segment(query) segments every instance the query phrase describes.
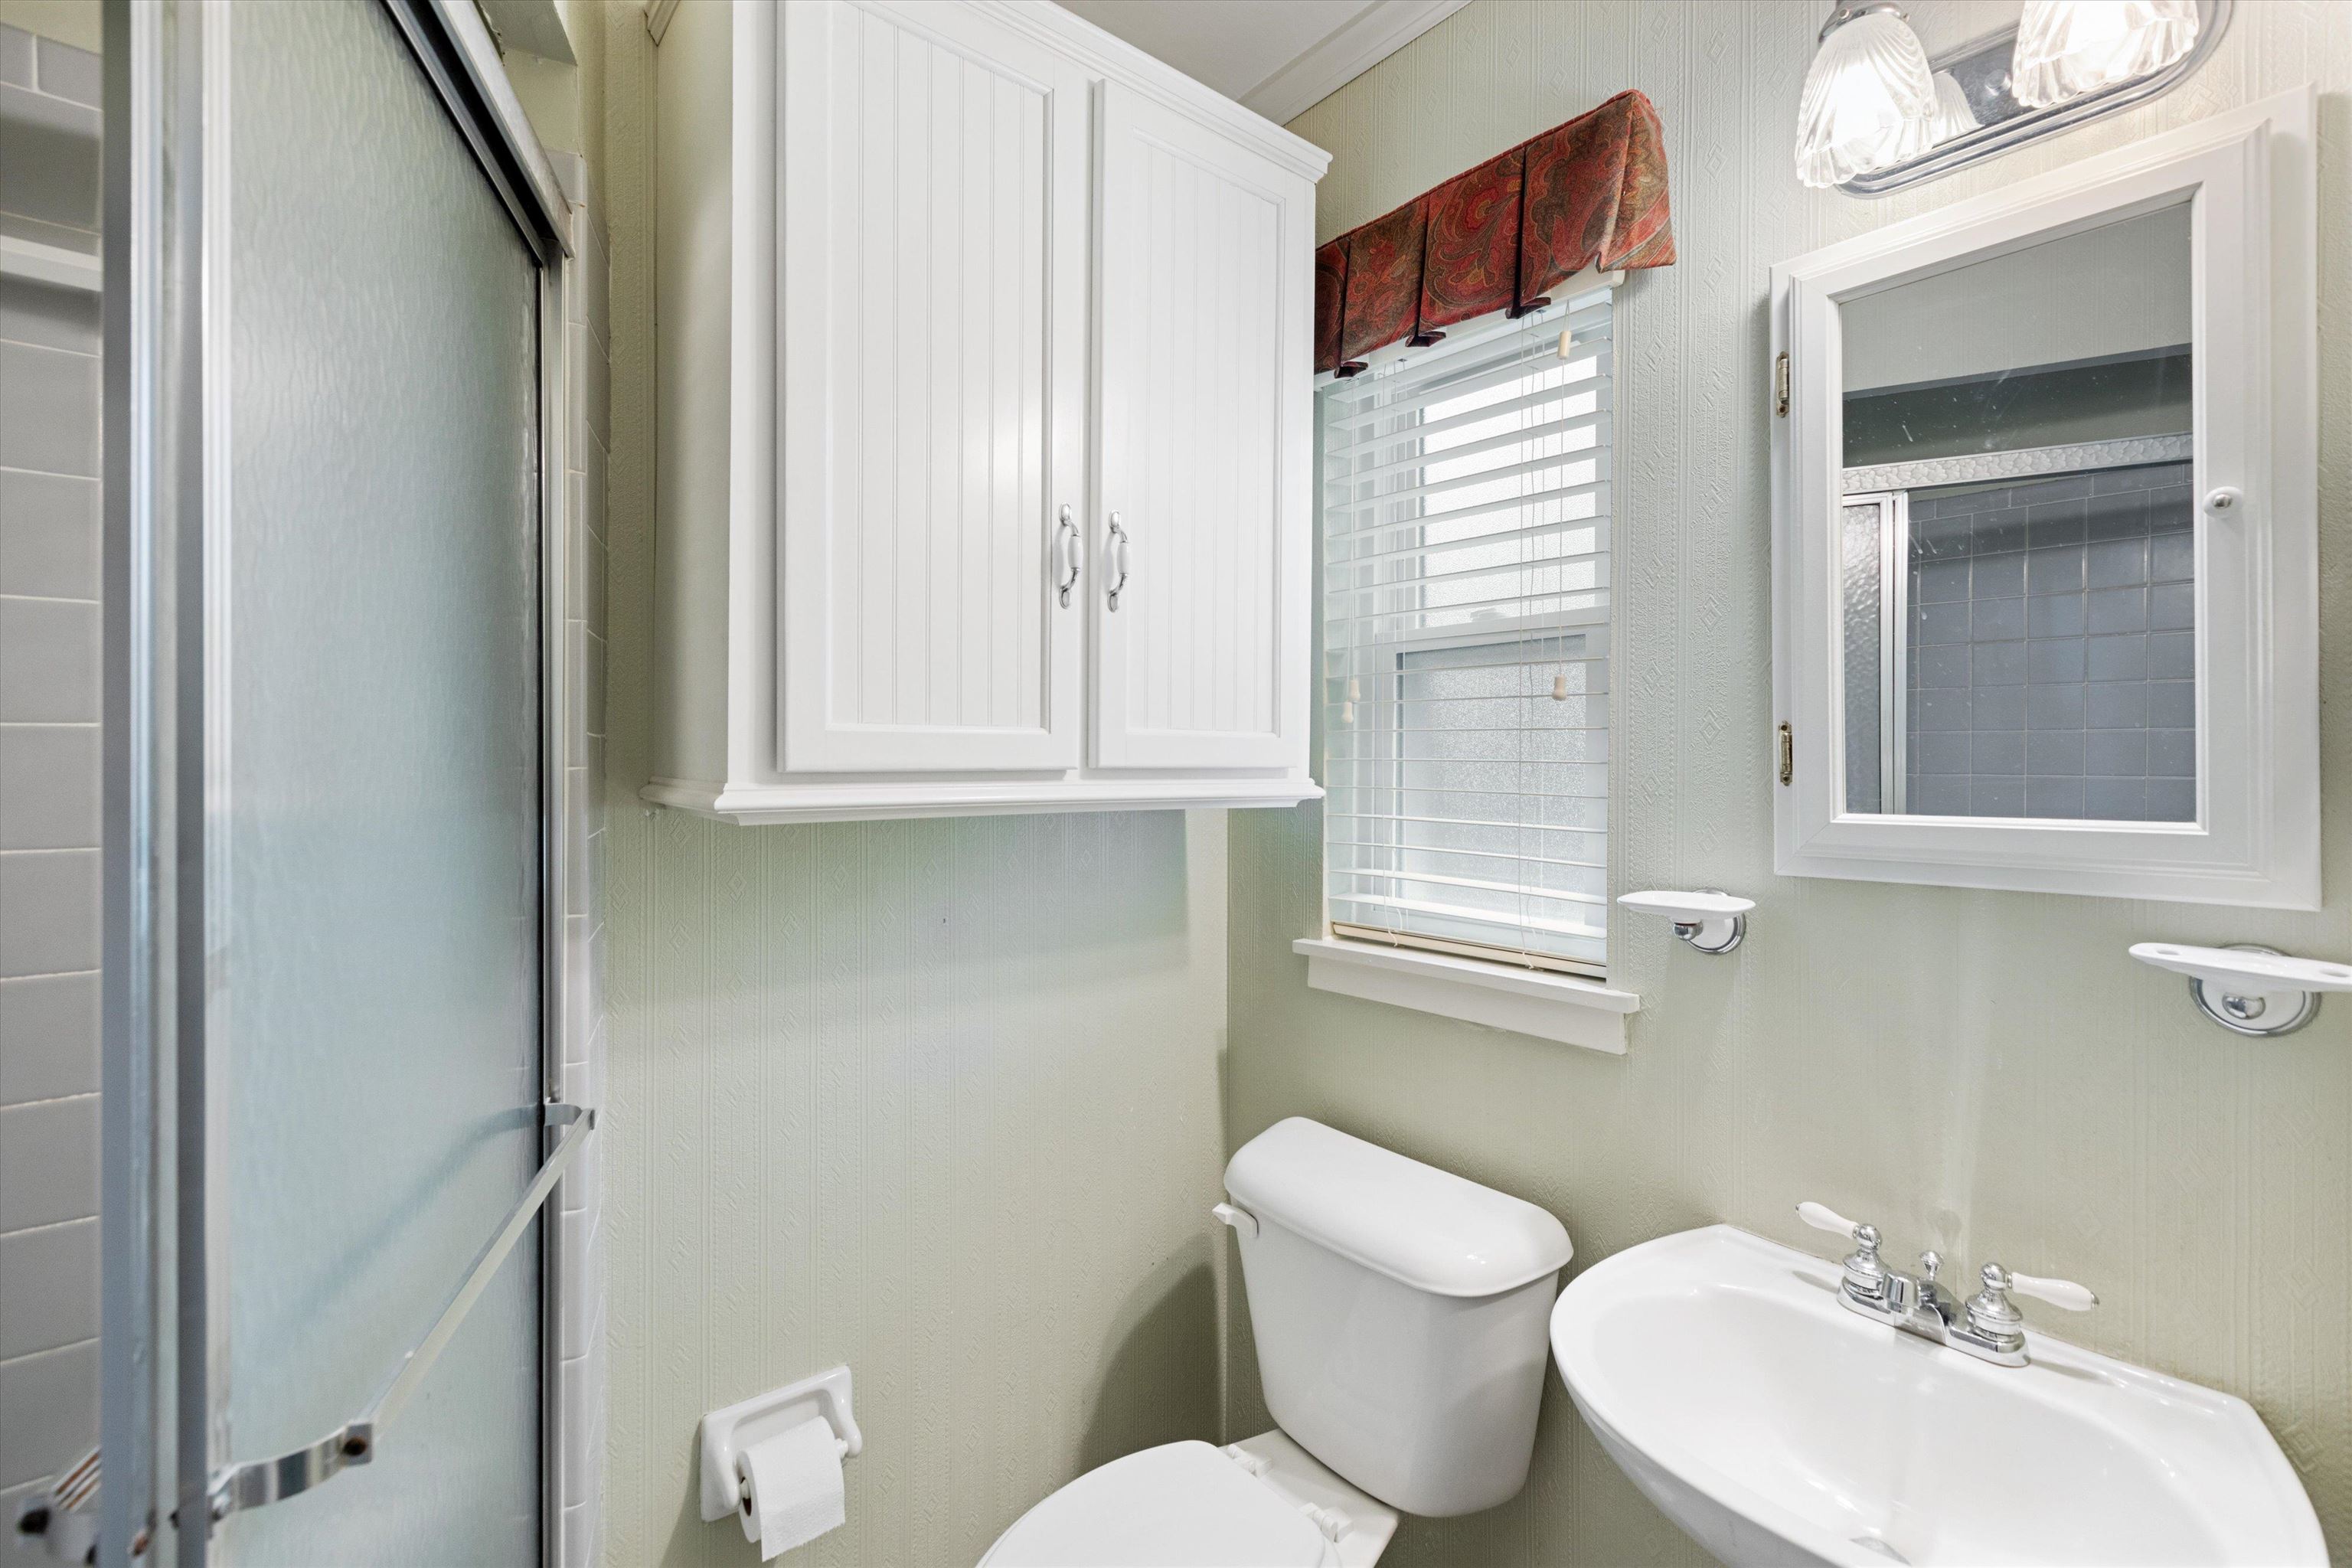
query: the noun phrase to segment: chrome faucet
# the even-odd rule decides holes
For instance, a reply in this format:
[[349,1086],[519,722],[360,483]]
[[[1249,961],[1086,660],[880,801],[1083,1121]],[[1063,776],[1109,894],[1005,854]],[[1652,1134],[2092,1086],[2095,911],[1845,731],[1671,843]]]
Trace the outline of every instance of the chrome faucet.
[[2029,1364],[2022,1318],[2007,1296],[2011,1290],[2070,1310],[2084,1311],[2097,1304],[2097,1297],[2086,1288],[2070,1281],[2013,1273],[1997,1263],[1987,1263],[1980,1272],[1981,1289],[1962,1305],[1937,1279],[1943,1260],[1933,1249],[1921,1252],[1917,1277],[1887,1268],[1878,1256],[1882,1237],[1874,1226],[1854,1223],[1816,1203],[1799,1204],[1798,1215],[1811,1226],[1849,1238],[1855,1249],[1842,1261],[1841,1303],[1856,1313],[1998,1365],[2015,1367]]

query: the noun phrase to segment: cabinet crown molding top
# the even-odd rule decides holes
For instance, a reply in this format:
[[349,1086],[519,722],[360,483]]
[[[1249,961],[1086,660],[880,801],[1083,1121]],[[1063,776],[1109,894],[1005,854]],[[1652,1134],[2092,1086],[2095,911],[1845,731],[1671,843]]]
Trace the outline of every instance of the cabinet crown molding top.
[[992,12],[1013,26],[1026,30],[1067,55],[1157,99],[1166,106],[1202,121],[1312,183],[1319,180],[1328,168],[1332,154],[1049,0],[971,0],[976,8]]

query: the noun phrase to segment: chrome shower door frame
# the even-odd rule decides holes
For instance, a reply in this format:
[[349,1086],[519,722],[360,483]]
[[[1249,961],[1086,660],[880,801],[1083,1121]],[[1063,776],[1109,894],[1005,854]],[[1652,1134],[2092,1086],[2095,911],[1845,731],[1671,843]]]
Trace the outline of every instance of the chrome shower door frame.
[[[226,153],[206,130],[226,124],[228,6],[198,0],[103,0],[103,588],[104,604],[101,1138],[100,1563],[204,1564],[211,1550],[213,1480],[236,1457],[217,1451],[216,1374],[226,1353],[221,1300],[226,1227],[205,1179],[214,1140],[215,1061],[205,1035],[208,676],[208,554],[226,517],[221,415],[226,406]],[[564,482],[572,416],[562,357],[571,213],[471,0],[381,0],[536,261],[538,353],[539,965],[541,1098],[562,1099],[567,963],[563,789],[570,673],[562,645],[569,541]],[[540,1539],[542,1562],[554,1563],[561,1510],[560,1226],[540,1226]],[[563,1123],[551,1115],[541,1158],[555,1150]],[[453,1285],[467,1260],[449,1259]]]

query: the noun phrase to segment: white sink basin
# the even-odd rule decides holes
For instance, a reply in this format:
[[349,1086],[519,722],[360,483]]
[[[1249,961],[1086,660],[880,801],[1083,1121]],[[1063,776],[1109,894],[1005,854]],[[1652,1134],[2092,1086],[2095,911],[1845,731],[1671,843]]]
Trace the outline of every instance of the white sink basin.
[[1588,1269],[1560,1295],[1550,1321],[1554,1357],[1578,1408],[1614,1459],[1661,1510],[1720,1560],[1734,1564],[2200,1564],[2326,1565],[2326,1549],[2310,1502],[2274,1441],[2246,1402],[2029,1332],[2032,1366],[2002,1369],[1860,1317],[1838,1304],[1836,1266],[1724,1226],[1636,1246]]

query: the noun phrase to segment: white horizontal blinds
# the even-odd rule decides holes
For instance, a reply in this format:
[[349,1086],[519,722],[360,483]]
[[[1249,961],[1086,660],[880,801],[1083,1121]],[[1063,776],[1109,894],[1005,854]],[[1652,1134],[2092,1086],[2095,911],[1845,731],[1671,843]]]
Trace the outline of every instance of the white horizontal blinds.
[[1612,302],[1603,289],[1538,315],[1410,354],[1320,394],[1325,567],[1326,897],[1333,928],[1343,934],[1598,973],[1605,958]]

